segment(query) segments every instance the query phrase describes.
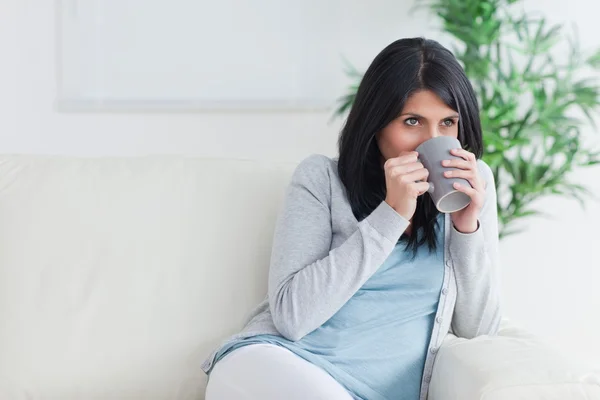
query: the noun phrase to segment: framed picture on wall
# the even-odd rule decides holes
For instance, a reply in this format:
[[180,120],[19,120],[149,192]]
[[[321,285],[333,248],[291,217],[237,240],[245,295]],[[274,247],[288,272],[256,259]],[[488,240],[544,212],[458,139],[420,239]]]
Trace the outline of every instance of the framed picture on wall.
[[385,44],[402,35],[393,17],[394,12],[406,12],[406,6],[397,1],[377,0],[368,5],[362,0],[308,0],[296,1],[262,0],[243,1],[237,0],[60,0],[58,4],[57,38],[58,110],[236,110],[326,110],[332,107],[350,82],[344,72],[346,59],[364,66]]

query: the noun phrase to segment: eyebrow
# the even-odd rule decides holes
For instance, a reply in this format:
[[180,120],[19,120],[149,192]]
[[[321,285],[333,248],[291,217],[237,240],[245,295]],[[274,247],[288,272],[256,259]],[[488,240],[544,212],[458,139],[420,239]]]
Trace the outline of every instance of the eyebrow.
[[[412,116],[423,119],[427,119],[425,117],[415,113],[410,113],[410,112],[408,113],[404,113],[400,115],[400,117],[405,116]],[[451,115],[441,119],[450,119],[459,118],[459,115],[457,114],[453,114]]]

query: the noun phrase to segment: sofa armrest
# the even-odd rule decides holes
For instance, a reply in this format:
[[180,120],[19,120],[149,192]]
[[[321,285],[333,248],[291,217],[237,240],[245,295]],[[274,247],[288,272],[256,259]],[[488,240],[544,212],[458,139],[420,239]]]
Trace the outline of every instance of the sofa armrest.
[[497,337],[483,336],[468,340],[449,335],[439,350],[434,367],[428,400],[515,400],[519,399],[536,400],[579,400],[600,399],[600,376],[582,363],[564,357],[553,348],[527,332],[512,325],[505,319]]

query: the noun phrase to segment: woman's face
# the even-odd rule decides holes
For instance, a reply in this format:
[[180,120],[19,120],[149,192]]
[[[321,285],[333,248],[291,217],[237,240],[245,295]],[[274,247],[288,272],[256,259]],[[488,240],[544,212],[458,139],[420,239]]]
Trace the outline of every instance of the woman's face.
[[422,143],[427,140],[439,136],[445,136],[458,137],[458,113],[443,102],[434,92],[427,90],[421,90],[412,94],[406,102],[400,116],[388,124],[377,136],[378,145],[382,154],[386,160],[390,158],[398,157],[401,153],[413,151]]

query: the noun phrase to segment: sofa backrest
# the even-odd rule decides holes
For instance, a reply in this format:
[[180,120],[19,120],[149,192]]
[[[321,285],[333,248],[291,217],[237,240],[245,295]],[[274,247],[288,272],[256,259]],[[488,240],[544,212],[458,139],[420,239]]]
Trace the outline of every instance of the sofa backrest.
[[294,165],[178,156],[153,156],[133,158],[84,158],[37,156],[0,156],[0,399],[118,400],[123,399],[202,399],[206,377],[199,367],[204,358],[222,339],[241,328],[250,312],[265,296],[273,227]]

